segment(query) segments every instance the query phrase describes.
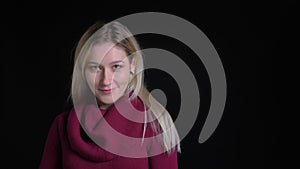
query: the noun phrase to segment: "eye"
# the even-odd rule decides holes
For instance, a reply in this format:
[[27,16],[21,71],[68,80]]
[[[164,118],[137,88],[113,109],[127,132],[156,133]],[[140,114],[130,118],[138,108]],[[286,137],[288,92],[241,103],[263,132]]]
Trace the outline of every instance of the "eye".
[[122,66],[117,64],[112,66],[113,70],[117,70],[121,68],[122,68]]
[[89,69],[94,72],[102,71],[100,70],[102,69],[98,66],[89,66]]

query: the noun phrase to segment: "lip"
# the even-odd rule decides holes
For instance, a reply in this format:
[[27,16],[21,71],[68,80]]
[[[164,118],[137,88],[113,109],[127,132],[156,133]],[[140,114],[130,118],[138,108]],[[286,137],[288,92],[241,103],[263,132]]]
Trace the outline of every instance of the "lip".
[[97,90],[101,92],[99,93],[106,94],[111,94],[112,93],[114,89],[99,89]]

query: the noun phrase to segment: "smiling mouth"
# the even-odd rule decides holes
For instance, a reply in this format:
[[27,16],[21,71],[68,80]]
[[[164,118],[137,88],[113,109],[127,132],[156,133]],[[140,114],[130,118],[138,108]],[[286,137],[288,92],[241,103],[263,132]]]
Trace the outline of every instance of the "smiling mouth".
[[113,89],[98,89],[98,91],[102,94],[111,94],[113,91]]

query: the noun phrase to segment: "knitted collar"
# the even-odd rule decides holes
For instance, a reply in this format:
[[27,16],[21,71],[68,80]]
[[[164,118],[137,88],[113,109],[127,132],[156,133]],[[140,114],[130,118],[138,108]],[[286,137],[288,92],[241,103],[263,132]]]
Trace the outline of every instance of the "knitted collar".
[[[133,156],[146,156],[142,152],[137,149],[141,148],[145,148],[146,144],[141,145],[142,138],[144,137],[145,131],[145,111],[144,105],[140,98],[137,97],[131,101],[127,96],[122,97],[106,111],[101,111],[95,104],[82,104],[75,106],[70,110],[67,122],[67,132],[70,148],[79,155],[88,160],[93,161],[102,162],[111,160],[119,156],[125,154],[134,147],[136,150],[130,153]],[[84,140],[80,133],[80,125],[93,141],[91,142]]]

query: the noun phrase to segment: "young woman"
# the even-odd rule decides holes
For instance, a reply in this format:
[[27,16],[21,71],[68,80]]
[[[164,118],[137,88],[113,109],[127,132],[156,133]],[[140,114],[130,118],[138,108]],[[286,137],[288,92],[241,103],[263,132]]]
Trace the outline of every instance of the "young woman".
[[170,115],[165,108],[154,99],[145,87],[143,83],[143,60],[139,45],[131,33],[125,26],[118,22],[112,22],[105,24],[97,23],[93,25],[84,33],[79,42],[76,49],[75,54],[71,93],[73,108],[69,111],[59,114],[54,121],[51,127],[46,141],[42,159],[39,168],[42,169],[57,169],[61,168],[66,169],[98,169],[103,168],[107,169],[120,168],[125,169],[129,168],[148,169],[154,169],[158,168],[167,169],[174,169],[178,168],[177,153],[180,149],[179,145],[180,141],[179,137]]

